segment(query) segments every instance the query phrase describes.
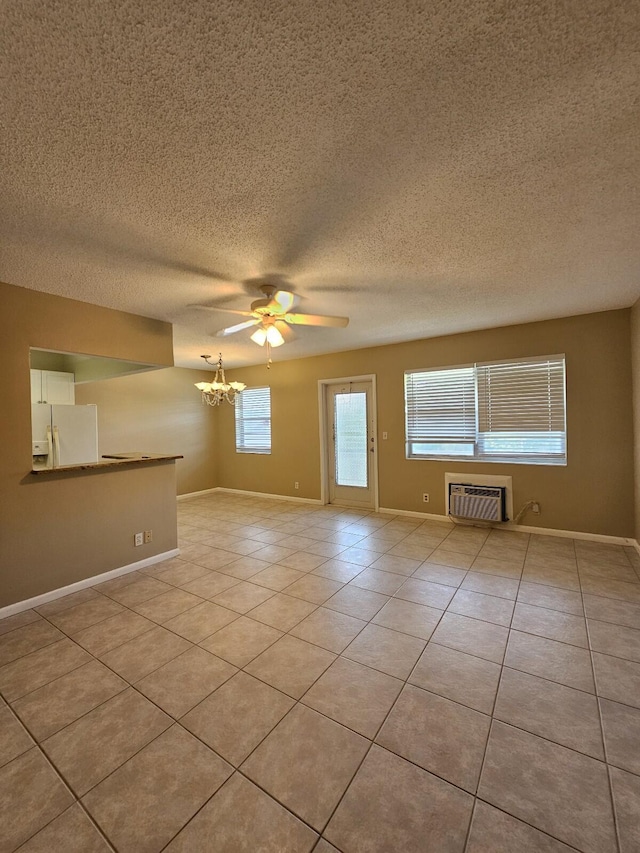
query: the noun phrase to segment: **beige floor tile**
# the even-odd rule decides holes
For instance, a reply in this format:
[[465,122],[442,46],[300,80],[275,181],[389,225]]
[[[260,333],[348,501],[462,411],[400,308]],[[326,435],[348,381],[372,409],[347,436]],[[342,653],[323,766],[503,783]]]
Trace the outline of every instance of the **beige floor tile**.
[[259,559],[253,556],[249,556],[245,555],[226,565],[220,569],[221,573],[227,576],[235,578],[237,580],[246,580],[252,577],[259,572],[271,565],[271,562],[263,559]]
[[135,687],[163,710],[176,719],[180,718],[237,672],[235,667],[210,653],[199,647],[193,647],[135,683]]
[[625,627],[595,620],[587,619],[591,647],[594,651],[634,661],[640,662],[640,630]]
[[424,853],[432,850],[441,853],[463,853],[473,802],[471,796],[388,751],[374,745],[362,765],[324,833],[327,839],[341,850],[371,853],[387,853],[401,849],[403,853]]
[[207,850],[215,837],[215,853],[310,853],[318,836],[312,830],[248,780],[236,773],[221,788],[172,842],[166,849],[166,853],[194,853],[198,850]]
[[209,571],[205,567],[192,563],[187,563],[177,560],[172,565],[168,567],[163,563],[157,565],[153,577],[163,582],[177,587],[181,587],[201,577],[206,577]]
[[405,582],[398,590],[395,594],[394,597],[442,610],[446,609],[456,591],[456,588],[437,583],[432,583],[415,578],[409,578]]
[[640,630],[640,605],[627,602],[590,595],[584,595],[585,614],[591,619],[607,622]]
[[[93,590],[96,594],[108,595],[113,591],[120,589],[137,581],[144,580],[147,575],[145,571],[130,571],[94,585]],[[80,603],[80,599],[74,603]]]
[[473,562],[471,568],[474,573],[483,573],[505,578],[515,579],[519,580],[522,574],[523,557],[501,559],[488,557],[479,554]]
[[334,846],[324,839],[320,839],[320,840],[314,849],[312,853],[341,853]]
[[640,709],[634,708],[605,699],[600,699],[600,704],[607,759],[609,763],[627,771],[640,775]]
[[363,571],[365,567],[353,563],[349,563],[338,559],[330,559],[311,572],[311,574],[328,578],[343,583],[347,583]]
[[195,738],[179,726],[175,725],[150,743],[84,797],[83,803],[117,849],[135,851],[139,853],[158,853],[216,791],[232,773],[231,767]]
[[359,565],[363,568],[370,566],[380,558],[381,554],[377,551],[370,549],[366,549],[358,545],[354,544],[343,551],[340,555],[340,560],[349,563]]
[[375,624],[402,632],[427,641],[433,632],[443,614],[443,611],[400,599],[391,598],[371,621]]
[[636,853],[640,848],[640,777],[615,768],[611,768],[611,784],[619,831],[621,853]]
[[277,690],[241,671],[188,713],[181,721],[186,728],[206,743],[220,755],[236,767],[240,765],[294,705],[294,700]]
[[411,683],[444,697],[487,714],[491,714],[497,692],[501,669],[497,664],[463,652],[433,643],[429,643],[409,678]]
[[150,702],[131,688],[114,697],[43,742],[43,748],[64,779],[80,797],[172,724],[172,720]]
[[54,770],[37,748],[33,748],[13,760],[0,769],[0,850],[10,853],[73,803],[73,797]]
[[297,551],[295,548],[289,548],[275,544],[268,544],[253,553],[252,556],[270,563],[275,563],[279,562]]
[[364,620],[369,620],[376,614],[389,599],[389,597],[375,592],[347,585],[325,602],[325,607]]
[[213,597],[214,603],[239,613],[246,613],[255,607],[271,598],[275,594],[273,590],[243,581]]
[[433,564],[427,560],[414,571],[413,576],[418,579],[434,583],[439,583],[447,586],[458,587],[466,577],[467,571],[462,569]]
[[63,639],[64,634],[45,620],[38,620],[0,636],[0,667]]
[[261,571],[252,577],[251,582],[274,591],[281,591],[299,579],[305,577],[305,573],[282,565],[270,565],[269,567]]
[[108,592],[109,597],[127,607],[132,607],[155,596],[171,590],[171,586],[151,577],[144,577],[143,579],[136,581],[121,588]]
[[30,749],[34,746],[34,742],[24,727],[11,711],[9,706],[0,706],[0,768],[6,764]]
[[98,596],[59,613],[46,617],[68,635],[73,637],[79,632],[106,619],[124,611],[123,606],[110,598],[103,596]]
[[0,692],[7,701],[11,702],[91,660],[90,655],[69,639],[64,639],[31,653],[0,668]]
[[238,579],[225,574],[209,571],[200,577],[181,585],[181,588],[201,598],[210,599],[224,591],[234,586],[238,583]]
[[554,554],[546,553],[530,548],[524,563],[525,568],[534,568],[544,567],[577,573],[577,562],[575,556],[570,553],[564,554]]
[[572,853],[572,849],[531,826],[477,799],[472,821],[466,853]]
[[429,559],[431,563],[463,569],[469,569],[475,558],[475,554],[454,551],[450,550],[445,547],[439,547],[430,554]]
[[19,848],[19,853],[55,853],[60,850],[66,853],[109,853],[111,848],[77,802],[56,818],[27,842]]
[[596,683],[596,691],[599,696],[614,700],[640,709],[640,664],[614,657],[593,652],[593,661]]
[[306,707],[298,704],[252,754],[242,767],[243,773],[310,825],[319,831],[323,828],[355,773],[369,746],[369,742],[362,737]]
[[278,593],[268,600],[249,611],[249,617],[286,632],[296,625],[316,609],[317,605],[282,593]]
[[[237,554],[217,548],[210,547],[202,554],[193,555],[190,559],[191,562],[211,570],[218,570],[232,563],[239,558]],[[185,554],[187,553],[185,548]]]
[[244,668],[247,672],[294,698],[299,699],[313,683],[335,659],[335,655],[321,648],[291,636],[284,636]]
[[491,718],[474,710],[411,685],[406,685],[379,733],[375,741],[388,749],[471,793],[475,793],[479,779]]
[[617,581],[587,575],[582,577],[581,584],[582,588],[582,592],[598,596],[626,601],[634,603],[640,603],[640,584]]
[[402,681],[350,660],[340,657],[331,665],[302,698],[303,703],[368,738],[373,738],[402,688]]
[[519,581],[511,578],[500,577],[484,573],[470,571],[461,584],[461,589],[464,589],[476,592],[512,600],[516,599],[519,586]]
[[168,592],[163,593],[137,605],[134,605],[132,609],[148,619],[157,623],[163,623],[203,602],[203,599],[181,589],[171,588]]
[[123,611],[99,623],[84,629],[74,635],[74,640],[93,655],[98,656],[154,628],[154,623],[129,610]]
[[509,639],[505,661],[507,666],[591,693],[595,692],[594,687],[590,655],[587,650],[552,640],[512,630]]
[[604,763],[499,722],[493,722],[479,790],[481,798],[543,831],[587,853],[615,853],[617,848],[607,773]]
[[205,601],[168,620],[164,625],[167,629],[194,643],[198,643],[223,627],[239,618],[237,613],[222,607],[212,602]]
[[498,663],[502,663],[508,635],[508,630],[501,626],[453,613],[445,613],[431,638],[433,642],[471,654]]
[[478,619],[506,627],[510,626],[515,603],[510,600],[459,588],[448,607],[448,611]]
[[335,557],[345,550],[344,546],[334,543],[318,541],[314,541],[313,544],[306,547],[305,552],[320,556],[327,560]]
[[101,660],[110,668],[130,683],[134,683],[191,647],[191,643],[161,627],[157,627],[100,656]]
[[323,607],[319,607],[290,631],[291,635],[321,647],[335,653],[341,653],[348,645],[366,625],[365,621]]
[[343,584],[337,581],[322,577],[318,575],[307,574],[286,589],[286,594],[296,597],[315,604],[321,604],[342,588]]
[[200,643],[203,648],[239,667],[243,667],[282,636],[282,632],[247,617],[241,616]]
[[369,566],[376,570],[383,571],[407,577],[411,576],[415,570],[419,567],[422,561],[419,559],[400,556],[393,554],[387,553],[378,557],[378,559]]
[[395,677],[406,679],[420,656],[425,646],[425,641],[381,626],[371,624],[366,627],[352,642],[343,653],[345,657],[363,664]]
[[537,583],[555,587],[562,589],[569,589],[580,592],[580,582],[577,572],[566,572],[561,569],[553,569],[541,566],[525,566],[522,576],[522,580],[528,583]]
[[19,717],[38,741],[42,741],[127,688],[127,683],[121,679],[101,663],[94,660],[79,667],[16,701],[13,706]]
[[517,598],[518,602],[547,608],[580,616],[584,613],[581,593],[578,592],[554,588],[534,583],[523,582],[520,585]]
[[[89,587],[68,595],[62,596],[37,607],[34,609],[41,615],[47,617],[50,615],[61,612],[80,603],[99,596],[99,587]],[[137,573],[130,573],[135,580],[138,576]]]
[[412,542],[405,539],[395,545],[387,552],[388,556],[394,556],[406,558],[413,560],[425,561],[435,549],[433,547],[427,546],[418,542]]
[[593,695],[544,679],[504,667],[494,713],[495,718],[598,759],[605,760],[597,701]]
[[402,586],[405,581],[405,576],[371,568],[366,568],[351,581],[349,585],[381,593],[387,595],[392,595]]
[[[280,560],[278,564],[304,572],[310,572],[326,562],[327,557],[309,552],[305,548]],[[310,544],[314,540],[309,540]]]
[[31,623],[39,621],[42,621],[42,617],[35,610],[29,609],[4,618],[0,619],[0,636]]
[[516,606],[511,628],[584,648],[588,648],[585,618],[519,602]]

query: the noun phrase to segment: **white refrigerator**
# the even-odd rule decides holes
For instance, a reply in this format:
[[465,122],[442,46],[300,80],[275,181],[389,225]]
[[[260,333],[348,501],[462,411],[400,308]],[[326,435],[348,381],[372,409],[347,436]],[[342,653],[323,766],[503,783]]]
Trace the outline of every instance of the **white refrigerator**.
[[51,468],[97,462],[98,454],[97,406],[93,404],[88,405],[48,404],[32,404],[32,413],[33,468]]

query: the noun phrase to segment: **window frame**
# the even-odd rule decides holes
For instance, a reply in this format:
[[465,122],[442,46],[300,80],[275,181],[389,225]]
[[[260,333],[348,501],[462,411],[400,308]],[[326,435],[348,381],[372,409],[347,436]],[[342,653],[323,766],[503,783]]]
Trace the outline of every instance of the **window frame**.
[[[238,395],[234,408],[235,446],[236,453],[264,455],[270,455],[272,451],[271,430],[272,413],[271,408],[271,386],[261,386],[246,389]],[[245,424],[267,420],[268,444],[247,444],[247,429]],[[245,401],[250,402],[255,392],[268,392],[267,398],[268,402],[268,418],[262,414],[244,413]],[[257,431],[256,435],[263,435]]]
[[[405,459],[410,460],[469,462],[563,466],[567,464],[566,354],[531,356],[485,362],[407,370],[404,374],[405,438]],[[491,453],[481,450],[490,443],[492,430],[480,429],[479,375],[481,370],[488,368],[498,368],[502,365],[530,365],[532,369],[547,365],[549,394],[548,413],[549,421],[562,419],[563,430],[548,430],[532,429],[493,431],[494,436],[502,436],[504,443],[502,448]],[[415,426],[418,419],[428,417],[430,413],[417,411],[415,398],[409,400],[409,383],[414,375],[452,372],[473,368],[475,400],[475,436],[469,439],[468,430],[463,439],[456,435],[438,437],[436,431],[430,436],[428,428],[420,437],[416,432]],[[547,436],[547,444],[544,450],[532,452],[505,449],[504,444],[516,437],[521,442],[535,442],[538,436]],[[472,452],[447,453],[443,452],[421,453],[415,448],[428,446],[443,448],[448,444],[469,448]],[[486,386],[484,382],[483,395],[484,416],[487,407]],[[439,412],[433,414],[446,421],[444,406]],[[544,412],[544,407],[533,415],[539,421]],[[561,397],[558,386],[558,370],[561,370]],[[461,435],[465,432],[460,423],[455,424]],[[448,396],[444,396],[445,403],[452,399],[450,390]],[[422,388],[419,392],[425,396],[430,392]],[[439,384],[444,387],[442,378]],[[553,449],[554,443],[559,449]]]

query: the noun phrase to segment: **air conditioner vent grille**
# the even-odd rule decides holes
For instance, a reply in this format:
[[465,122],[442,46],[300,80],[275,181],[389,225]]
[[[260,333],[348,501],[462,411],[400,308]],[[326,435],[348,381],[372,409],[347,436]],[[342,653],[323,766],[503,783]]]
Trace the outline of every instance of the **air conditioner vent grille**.
[[505,504],[505,498],[506,488],[498,487],[449,483],[449,514],[457,518],[474,519],[499,522],[506,521]]

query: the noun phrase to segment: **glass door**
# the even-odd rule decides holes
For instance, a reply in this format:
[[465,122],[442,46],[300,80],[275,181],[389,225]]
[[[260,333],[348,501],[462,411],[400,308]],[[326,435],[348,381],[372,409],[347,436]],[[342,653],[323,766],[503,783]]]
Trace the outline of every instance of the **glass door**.
[[373,508],[375,503],[372,477],[375,452],[375,436],[372,406],[372,382],[367,381],[327,386],[327,461],[329,485],[329,502],[366,508]]

